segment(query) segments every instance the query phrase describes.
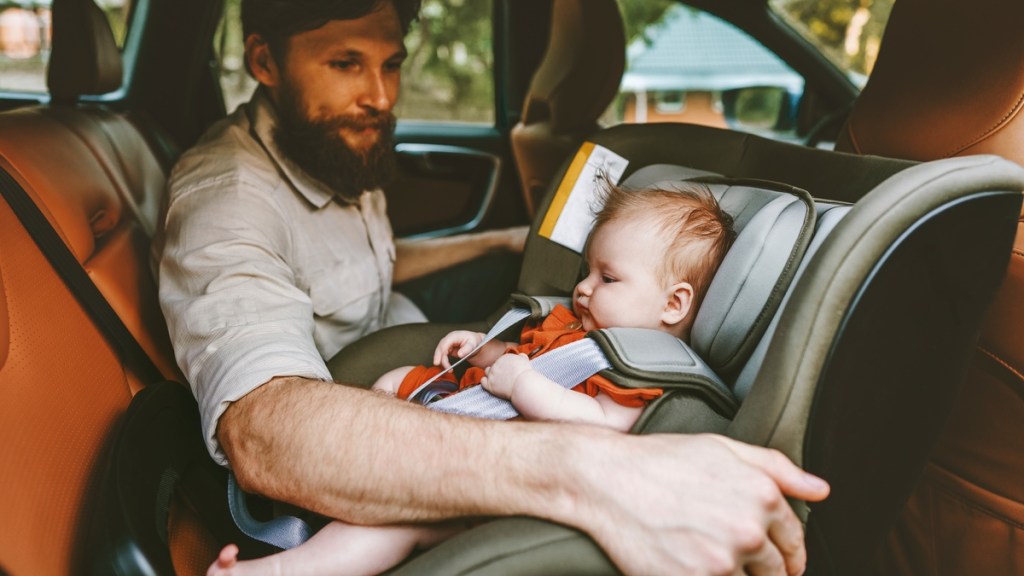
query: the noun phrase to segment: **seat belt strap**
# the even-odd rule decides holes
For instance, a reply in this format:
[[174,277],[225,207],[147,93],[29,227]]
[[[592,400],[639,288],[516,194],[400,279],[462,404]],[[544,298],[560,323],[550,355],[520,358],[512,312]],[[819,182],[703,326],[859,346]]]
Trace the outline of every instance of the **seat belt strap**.
[[233,472],[229,471],[228,476],[228,505],[232,518],[239,529],[246,535],[254,539],[285,550],[298,546],[308,540],[315,533],[310,526],[298,517],[286,515],[279,516],[265,522],[256,520],[249,511],[245,500],[246,496],[239,486]]
[[[612,366],[597,342],[590,338],[584,338],[578,341],[555,349],[531,360],[531,367],[566,389],[573,388],[598,372]],[[508,400],[493,395],[479,385],[477,385],[430,404],[429,408],[439,411],[487,419],[507,420],[519,416],[518,412]]]
[[127,366],[147,385],[166,379],[96,286],[76,257],[37,205],[20,184],[4,169],[0,169],[0,193],[51,265],[107,340],[123,363]]
[[426,405],[438,395],[444,392],[452,392],[451,388],[445,384],[439,387],[433,385],[441,376],[451,372],[458,366],[467,361],[486,344],[505,331],[531,315],[531,311],[527,308],[513,307],[506,312],[487,333],[482,341],[470,352],[455,362],[448,368],[440,372],[416,388],[409,396],[409,400]]

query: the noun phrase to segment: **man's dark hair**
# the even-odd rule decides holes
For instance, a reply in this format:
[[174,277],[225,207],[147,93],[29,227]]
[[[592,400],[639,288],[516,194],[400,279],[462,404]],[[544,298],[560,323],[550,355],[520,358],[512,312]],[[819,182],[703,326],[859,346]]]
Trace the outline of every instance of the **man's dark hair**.
[[259,34],[267,43],[274,57],[280,59],[283,55],[287,39],[296,34],[320,28],[332,20],[351,20],[361,18],[381,8],[387,3],[392,4],[396,9],[403,34],[407,33],[412,22],[418,16],[421,0],[242,0],[241,18],[244,38],[248,38],[253,33]]

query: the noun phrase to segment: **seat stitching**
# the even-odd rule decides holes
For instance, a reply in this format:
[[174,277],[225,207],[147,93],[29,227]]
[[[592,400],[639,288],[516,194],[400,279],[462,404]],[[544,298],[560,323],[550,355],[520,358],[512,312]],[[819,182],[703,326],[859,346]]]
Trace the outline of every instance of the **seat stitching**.
[[944,155],[946,157],[953,156],[978,143],[982,140],[998,130],[1010,119],[1019,113],[1024,103],[1024,93],[1022,93],[1016,102],[1005,115],[1001,118],[990,128],[986,130],[977,137],[966,143],[956,147]]
[[[928,482],[934,489],[942,492],[969,508],[986,515],[1000,520],[1007,524],[1019,529],[1024,530],[1024,524],[1017,520],[985,506],[970,499],[961,493],[936,481]],[[976,484],[957,474],[945,467],[938,464],[933,461],[931,465],[941,469],[950,475],[990,493],[999,494],[981,486]],[[1001,497],[1005,498],[1005,496],[999,495]]]
[[1007,362],[997,355],[989,350],[979,345],[978,350],[991,358],[1015,375],[1018,379],[1024,382],[1024,375]]

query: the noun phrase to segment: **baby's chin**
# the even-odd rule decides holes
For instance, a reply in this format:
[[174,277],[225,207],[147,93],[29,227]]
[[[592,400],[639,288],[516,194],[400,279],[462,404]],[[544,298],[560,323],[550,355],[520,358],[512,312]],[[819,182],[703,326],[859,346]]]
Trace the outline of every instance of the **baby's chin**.
[[583,314],[580,318],[580,323],[583,330],[588,332],[599,328],[593,320],[588,314]]

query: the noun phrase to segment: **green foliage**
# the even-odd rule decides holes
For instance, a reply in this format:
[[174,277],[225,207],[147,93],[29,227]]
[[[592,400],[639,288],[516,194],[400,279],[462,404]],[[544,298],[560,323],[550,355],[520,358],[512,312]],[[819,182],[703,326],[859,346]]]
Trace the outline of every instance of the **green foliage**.
[[409,54],[404,70],[402,95],[398,111],[399,117],[491,122],[494,118],[493,61],[491,4],[489,0],[425,0],[419,21],[414,23],[405,41]]
[[661,20],[668,8],[677,3],[675,0],[617,0],[622,14],[627,42],[627,44],[642,36],[647,27]]
[[843,69],[850,70],[866,76],[870,74],[894,0],[771,0],[772,6],[785,17],[789,22],[834,59]]

